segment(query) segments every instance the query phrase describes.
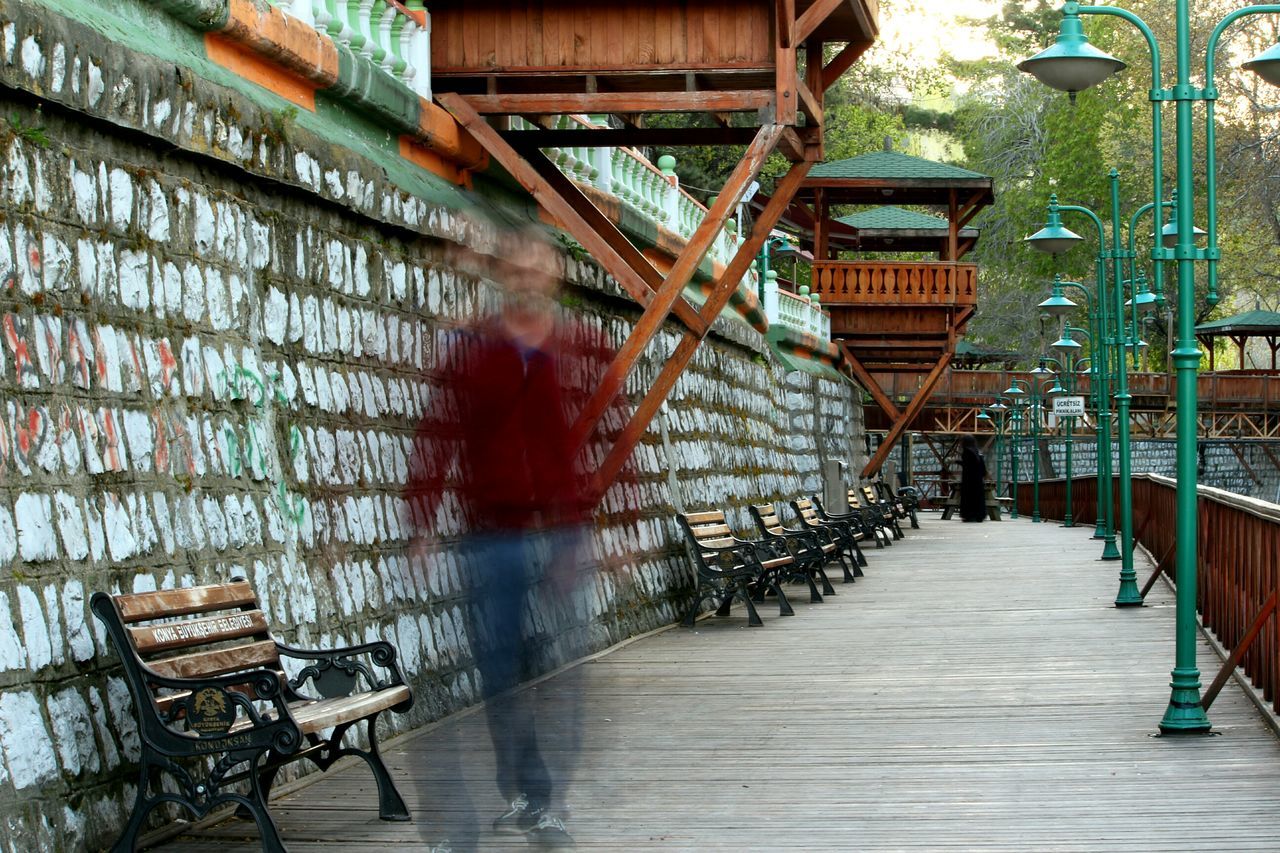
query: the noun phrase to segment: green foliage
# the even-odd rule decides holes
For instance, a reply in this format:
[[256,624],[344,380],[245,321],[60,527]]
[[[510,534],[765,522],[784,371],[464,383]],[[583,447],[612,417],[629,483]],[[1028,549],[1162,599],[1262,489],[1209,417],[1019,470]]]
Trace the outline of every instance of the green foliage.
[[12,113],[7,120],[8,127],[13,136],[41,148],[47,148],[53,143],[47,134],[44,125],[26,125],[17,113]]

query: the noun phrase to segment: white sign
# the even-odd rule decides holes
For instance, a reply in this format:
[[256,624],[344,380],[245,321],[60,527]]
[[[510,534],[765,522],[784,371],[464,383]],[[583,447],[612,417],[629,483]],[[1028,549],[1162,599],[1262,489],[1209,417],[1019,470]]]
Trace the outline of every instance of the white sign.
[[1053,414],[1058,417],[1076,417],[1085,415],[1085,402],[1083,396],[1058,396],[1053,398]]

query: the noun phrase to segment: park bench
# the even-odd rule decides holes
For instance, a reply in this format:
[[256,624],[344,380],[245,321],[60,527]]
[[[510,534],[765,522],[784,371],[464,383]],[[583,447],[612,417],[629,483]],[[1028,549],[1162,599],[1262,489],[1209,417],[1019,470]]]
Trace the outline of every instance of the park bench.
[[915,487],[907,485],[896,491],[888,481],[881,479],[876,482],[876,487],[882,494],[897,510],[900,518],[910,518],[912,529],[919,529],[917,511],[919,507],[919,494]]
[[866,505],[880,511],[887,524],[887,530],[894,539],[900,540],[904,538],[904,534],[898,522],[899,518],[894,506],[880,499],[875,488],[869,484],[861,487],[861,493],[862,499]]
[[860,518],[853,517],[838,520],[824,517],[818,512],[812,499],[808,498],[798,498],[789,502],[790,506],[800,521],[802,529],[829,534],[832,541],[839,546],[847,560],[841,559],[845,583],[852,582],[859,576],[864,576],[861,567],[868,564],[857,542],[867,537]]
[[[115,595],[98,592],[91,599],[91,610],[102,621],[121,660],[137,719],[141,743],[140,776],[132,815],[114,851],[132,851],[147,814],[160,803],[177,803],[199,818],[224,805],[237,804],[240,815],[256,820],[264,851],[285,851],[266,804],[279,767],[305,757],[323,770],[344,756],[358,756],[369,764],[377,784],[381,819],[409,820],[409,814],[378,752],[376,720],[382,711],[406,712],[414,701],[398,667],[393,645],[379,641],[331,651],[303,651],[276,642],[249,583],[237,578],[230,583],[182,589]],[[363,720],[367,726],[368,750],[342,744],[345,733]],[[300,662],[297,676],[289,678],[283,670],[282,657]]]
[[[749,506],[749,512],[765,542],[784,545],[792,555],[796,566],[810,586],[812,602],[816,603],[822,601],[822,595],[834,595],[835,591],[825,571],[825,564],[834,558],[845,564],[840,547],[829,534],[823,535],[816,531],[788,528],[783,525],[775,507],[772,503]],[[820,595],[815,583],[821,579],[822,590]]]
[[780,616],[795,615],[779,583],[784,576],[791,574],[792,556],[784,549],[780,552],[774,547],[758,548],[756,543],[734,537],[722,511],[712,510],[677,514],[677,521],[688,543],[698,574],[698,595],[682,624],[692,628],[703,601],[710,599],[717,601],[716,615],[728,616],[734,598],[742,598],[747,610],[749,627],[763,624],[754,605],[755,601],[763,601],[766,592],[773,592],[778,598]]
[[872,532],[876,539],[878,547],[892,546],[895,537],[891,520],[887,516],[882,507],[868,503],[858,489],[848,489],[847,498],[851,511],[861,514],[868,529]]
[[[848,522],[861,532],[863,538],[870,538],[878,550],[892,543],[886,541],[888,537],[880,526],[882,522],[879,513],[851,503],[849,512],[829,512],[818,496],[814,495],[810,500],[819,518],[825,521]],[[867,565],[864,561],[860,565]]]

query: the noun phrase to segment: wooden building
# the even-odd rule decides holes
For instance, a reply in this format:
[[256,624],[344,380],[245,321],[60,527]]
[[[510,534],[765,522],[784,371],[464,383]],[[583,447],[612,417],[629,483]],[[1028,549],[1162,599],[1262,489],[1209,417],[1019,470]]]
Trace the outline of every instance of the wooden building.
[[[622,390],[626,375],[670,314],[684,325],[684,337],[601,466],[596,483],[602,491],[612,481],[755,258],[772,227],[823,153],[823,93],[876,40],[878,0],[653,0],[640,4],[601,0],[432,0],[432,79],[436,98],[536,200],[559,227],[571,234],[646,310],[575,426],[574,439],[580,446],[594,434],[611,400]],[[709,211],[672,263],[661,270],[541,152],[548,147],[744,144],[748,149]],[[683,289],[769,155],[777,150],[793,163],[777,184],[771,205],[764,210],[700,307],[683,299]],[[703,128],[677,129],[647,127],[646,116],[656,113],[699,113],[711,117]],[[592,125],[558,129],[555,117],[566,114],[593,115]],[[513,130],[512,116],[524,119]]]

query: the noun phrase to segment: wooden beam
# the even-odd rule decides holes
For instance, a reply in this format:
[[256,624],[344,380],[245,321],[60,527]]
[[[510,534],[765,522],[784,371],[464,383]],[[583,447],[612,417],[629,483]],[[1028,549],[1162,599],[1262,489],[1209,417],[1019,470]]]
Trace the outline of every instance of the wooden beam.
[[795,25],[795,0],[776,0],[775,6],[776,14],[776,23],[780,47],[788,48],[795,47],[797,43],[794,37]]
[[[589,202],[577,187],[539,152],[533,151],[531,163],[507,144],[495,130],[457,93],[442,93],[437,99],[523,187],[611,274],[628,293],[642,305],[649,305],[662,278],[645,257],[624,237],[614,224]],[[683,322],[700,329],[697,313],[687,302],[677,311]]]
[[[602,496],[619,473],[696,351],[701,339],[707,333],[696,334],[689,329],[685,334],[648,392],[616,440],[593,479],[593,495]],[[796,189],[813,164],[806,161],[794,165],[778,183],[770,202],[754,223],[751,234],[738,248],[701,309],[701,316],[708,328],[727,304],[742,278],[755,260],[782,212],[787,208]]]
[[1207,692],[1203,696],[1201,705],[1207,711],[1214,700],[1243,659],[1250,646],[1259,635],[1271,615],[1278,612],[1278,593],[1274,590],[1265,602],[1247,631],[1240,640],[1232,649]]
[[775,122],[782,125],[793,126],[797,124],[798,106],[798,85],[797,52],[795,47],[780,47],[776,50],[775,105]]
[[983,202],[987,200],[987,192],[980,190],[974,192],[961,204],[957,218],[957,229],[965,227],[984,206]]
[[813,255],[815,261],[828,261],[828,240],[827,236],[828,226],[828,210],[824,190],[819,188],[814,190],[814,232]]
[[623,386],[626,377],[649,343],[657,334],[683,289],[720,232],[747,186],[759,173],[766,159],[776,146],[782,130],[779,125],[767,125],[761,129],[729,177],[711,209],[690,238],[649,305],[616,355],[573,427],[570,438],[570,447],[575,454],[594,431],[599,421]]
[[821,68],[822,91],[830,88],[866,51],[871,46],[871,42],[851,42],[827,64]]
[[785,127],[779,141],[778,150],[794,163],[810,160],[815,162],[817,158],[808,158],[807,153],[807,147],[800,138],[793,127]]
[[958,210],[957,194],[954,188],[949,191],[948,206],[948,226],[946,260],[953,262],[957,260],[958,236],[958,226],[957,222]]
[[901,416],[901,412],[858,358],[854,356],[846,342],[842,341],[837,344],[843,353],[855,378],[867,391],[878,405],[891,420],[895,420]]
[[758,129],[754,127],[717,127],[711,128],[564,129],[503,131],[501,137],[516,148],[523,151],[531,148],[572,147],[599,148],[654,146],[672,147],[710,145],[745,145],[750,143]]
[[742,112],[755,111],[773,104],[774,92],[762,90],[728,90],[699,92],[585,93],[548,93],[463,95],[476,111],[483,115],[536,113],[564,114],[569,113],[598,113],[631,114],[678,112]]
[[800,108],[805,114],[810,126],[822,127],[823,123],[823,108],[816,96],[803,81],[797,80],[796,85]]
[[[624,289],[643,306],[647,306],[664,281],[663,276],[606,215],[589,200],[578,186],[541,152],[536,150],[529,155],[530,163],[553,191],[569,204],[591,230],[589,233],[602,239],[631,270],[637,274],[646,287],[645,291],[636,293],[624,283]],[[704,333],[706,324],[701,321],[695,308],[683,298],[674,304],[674,313],[687,326],[699,334]],[[607,267],[606,268],[621,284],[624,280]],[[627,275],[626,280],[633,283],[633,278]]]
[[817,0],[797,19],[793,33],[793,44],[803,43],[837,8],[849,0]]
[[869,479],[878,472],[896,443],[907,430],[914,419],[924,407],[941,377],[952,360],[953,353],[949,352],[944,354],[927,377],[900,418],[896,419],[876,453],[863,469],[862,474],[863,479]]

